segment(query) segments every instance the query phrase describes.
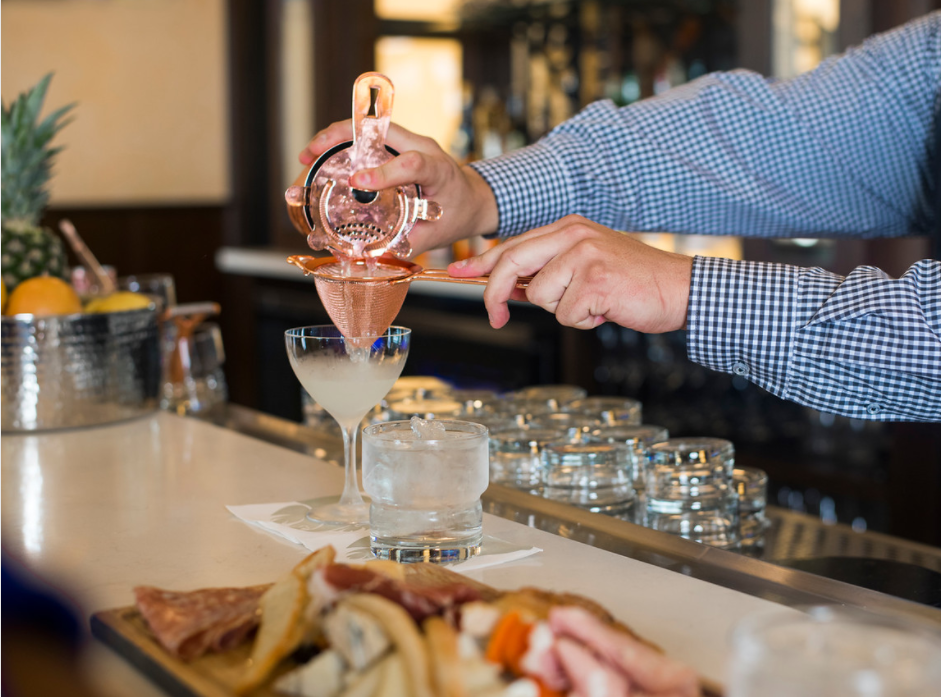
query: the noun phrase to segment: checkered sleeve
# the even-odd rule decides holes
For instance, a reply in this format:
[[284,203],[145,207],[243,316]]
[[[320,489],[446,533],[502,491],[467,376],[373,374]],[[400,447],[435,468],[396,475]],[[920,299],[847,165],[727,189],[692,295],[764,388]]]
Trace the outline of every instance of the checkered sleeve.
[[710,368],[742,376],[780,397],[824,411],[856,418],[889,421],[941,421],[941,262],[926,260],[914,264],[900,279],[893,279],[874,267],[858,267],[845,278],[816,268],[699,257],[694,259],[688,315],[688,351],[690,359]]
[[933,117],[941,102],[941,12],[935,12],[896,30],[876,37],[796,78],[777,82],[744,70],[710,74],[658,96],[618,109],[610,100],[593,103],[535,144],[495,159],[472,164],[495,191],[501,237],[516,234],[575,213],[614,229],[756,236],[895,236],[927,233],[935,226],[932,191],[938,191],[930,165]]

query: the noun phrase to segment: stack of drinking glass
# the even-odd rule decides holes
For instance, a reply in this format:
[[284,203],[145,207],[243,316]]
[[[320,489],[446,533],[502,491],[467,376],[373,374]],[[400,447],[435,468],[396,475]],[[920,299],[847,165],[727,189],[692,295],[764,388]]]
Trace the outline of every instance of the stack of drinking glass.
[[[534,386],[502,394],[487,390],[461,390],[435,377],[401,377],[384,400],[366,417],[365,425],[420,417],[424,419],[458,419],[483,424],[489,431],[490,481],[599,513],[606,514],[703,543],[726,548],[756,547],[764,541],[767,476],[759,470],[736,466],[733,443],[715,438],[670,438],[666,428],[642,422],[642,403],[626,397],[588,396],[584,389],[569,385]],[[309,424],[320,422],[308,406]]]

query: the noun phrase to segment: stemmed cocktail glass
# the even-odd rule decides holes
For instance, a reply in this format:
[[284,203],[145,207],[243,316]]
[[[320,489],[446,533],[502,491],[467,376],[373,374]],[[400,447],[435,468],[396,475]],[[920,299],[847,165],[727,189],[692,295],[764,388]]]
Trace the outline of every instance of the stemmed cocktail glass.
[[389,391],[402,372],[409,351],[411,330],[403,327],[391,327],[377,337],[344,337],[334,325],[319,325],[291,329],[285,332],[286,349],[294,372],[304,388],[340,425],[344,442],[345,484],[338,501],[313,507],[307,516],[320,522],[343,524],[369,524],[369,507],[362,499],[356,477],[356,441],[362,419]]

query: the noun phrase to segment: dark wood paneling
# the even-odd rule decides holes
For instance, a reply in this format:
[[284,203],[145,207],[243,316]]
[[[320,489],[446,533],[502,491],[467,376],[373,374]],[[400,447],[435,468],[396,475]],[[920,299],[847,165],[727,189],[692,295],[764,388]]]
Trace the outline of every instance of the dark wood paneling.
[[378,34],[378,26],[372,0],[313,0],[314,46],[315,126],[319,130],[333,122],[350,118],[352,84],[361,73],[375,70],[375,44]]
[[[179,302],[210,300],[222,302],[221,274],[216,270],[214,256],[222,242],[225,213],[223,206],[177,207],[86,208],[53,208],[47,212],[43,223],[56,230],[60,219],[67,218],[73,222],[84,240],[102,264],[114,266],[120,276],[143,273],[166,272],[174,275]],[[73,264],[78,262],[72,255],[70,259]]]
[[269,36],[265,31],[269,3],[256,0],[229,0],[228,10],[230,117],[230,141],[232,204],[228,212],[225,230],[225,243],[231,245],[251,244],[262,245],[268,243],[269,203],[269,154],[278,144],[269,131],[271,124],[269,115],[271,68],[274,58]]

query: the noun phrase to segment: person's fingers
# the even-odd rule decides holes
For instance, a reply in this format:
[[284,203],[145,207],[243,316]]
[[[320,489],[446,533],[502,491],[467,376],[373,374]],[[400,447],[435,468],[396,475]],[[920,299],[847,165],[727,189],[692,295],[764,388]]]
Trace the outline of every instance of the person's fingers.
[[549,618],[550,625],[559,637],[571,637],[593,651],[606,662],[618,668],[634,684],[647,693],[675,695],[679,697],[692,697],[700,695],[696,673],[689,668],[677,663],[637,640],[608,626],[583,609],[569,606],[552,608]]
[[452,172],[452,168],[447,160],[415,150],[410,150],[376,168],[360,170],[350,177],[351,185],[365,190],[374,191],[411,184],[417,184],[432,191],[443,188]]
[[611,278],[611,270],[607,263],[599,263],[604,258],[596,246],[597,240],[582,240],[572,246],[567,253],[552,260],[534,280],[535,288],[531,288],[528,296],[532,302],[554,313],[558,322],[563,325],[579,329],[593,329],[606,321],[606,315],[610,309],[613,289],[617,286],[616,279]]
[[482,276],[490,273],[503,254],[534,239],[561,230],[569,225],[568,218],[564,218],[548,225],[533,229],[517,236],[510,238],[487,250],[480,255],[450,264],[448,270],[451,275],[458,277]]
[[[490,277],[483,297],[492,325],[496,328],[502,327],[509,318],[509,311],[506,303],[512,295],[519,277],[537,275],[549,261],[566,250],[573,244],[573,240],[566,234],[566,230],[558,230],[552,233],[531,237],[525,241],[507,248],[500,256],[490,272]],[[527,290],[526,297],[532,301],[532,294]]]
[[429,154],[436,154],[444,152],[438,143],[432,138],[416,134],[409,130],[391,122],[387,136],[386,143],[395,150],[401,154],[412,150]]
[[[352,120],[348,119],[333,123],[316,134],[307,145],[299,154],[299,160],[304,164],[310,165],[321,155],[332,147],[336,145],[353,139]],[[400,126],[392,123],[389,128],[386,143],[400,153],[413,150],[429,153],[433,153],[440,148],[433,139],[417,135]]]
[[580,697],[628,697],[630,685],[628,679],[616,670],[600,661],[588,650],[577,642],[565,638],[557,640],[555,649],[567,677],[572,685],[574,694]]
[[343,121],[335,122],[315,135],[308,144],[299,154],[299,159],[302,164],[310,165],[322,154],[334,146],[352,139],[352,120],[348,119]]

